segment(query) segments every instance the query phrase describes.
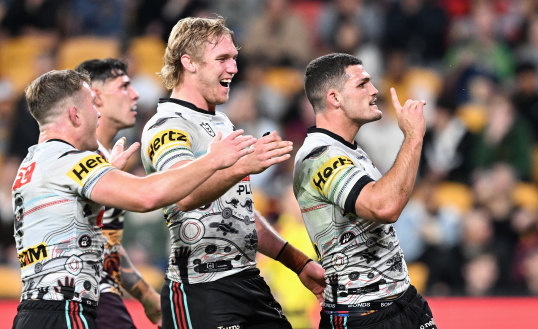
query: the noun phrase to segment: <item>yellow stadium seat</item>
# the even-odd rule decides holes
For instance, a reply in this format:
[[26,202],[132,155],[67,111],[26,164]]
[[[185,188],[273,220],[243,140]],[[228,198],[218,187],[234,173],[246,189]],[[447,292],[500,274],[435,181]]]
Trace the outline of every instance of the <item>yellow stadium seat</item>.
[[481,131],[486,124],[487,120],[486,113],[487,115],[487,109],[481,106],[469,104],[463,105],[457,110],[457,115],[464,123],[469,130],[469,131],[473,133],[477,133]]
[[160,38],[152,36],[141,36],[133,39],[129,45],[128,52],[134,62],[137,74],[145,74],[158,80],[158,77],[156,73],[160,71],[164,63],[163,57],[166,46],[164,42]]
[[525,208],[532,210],[538,210],[538,188],[535,184],[529,183],[519,182],[514,188],[512,192],[512,199],[517,206]]
[[0,45],[0,76],[9,80],[13,85],[15,92],[19,93],[23,91],[26,86],[36,77],[38,73],[36,69],[36,59],[41,55],[50,52],[54,46],[55,40],[49,37],[37,35],[26,35],[18,37],[10,38],[3,41]]
[[411,282],[416,288],[419,293],[424,293],[426,286],[429,274],[429,269],[424,263],[418,262],[415,262],[407,264],[409,276],[410,276]]
[[435,188],[434,195],[434,202],[439,206],[452,206],[456,209],[463,213],[471,209],[473,205],[474,199],[472,191],[469,186],[461,183],[455,182],[450,182],[442,182]]
[[108,38],[102,38],[90,36],[85,36],[81,37],[76,37],[65,40],[60,46],[58,53],[58,69],[73,69],[82,62],[90,59],[117,58],[120,54],[120,45],[118,39]]

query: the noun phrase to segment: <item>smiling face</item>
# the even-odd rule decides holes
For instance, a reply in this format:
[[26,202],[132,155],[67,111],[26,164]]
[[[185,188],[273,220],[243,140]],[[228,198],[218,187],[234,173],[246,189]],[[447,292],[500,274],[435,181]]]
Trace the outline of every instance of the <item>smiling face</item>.
[[348,78],[340,92],[342,100],[340,100],[341,108],[345,113],[349,119],[362,125],[363,124],[381,119],[382,113],[376,105],[378,91],[371,82],[371,77],[364,69],[362,65],[351,65],[346,68],[346,73],[349,78]]
[[130,78],[126,75],[121,75],[108,79],[103,83],[99,82],[92,84],[97,91],[99,99],[98,102],[100,111],[102,116],[101,120],[101,124],[113,126],[117,130],[134,126],[136,119],[136,106],[139,94],[132,88]]
[[194,62],[197,68],[195,81],[197,85],[197,89],[203,99],[208,110],[214,110],[215,106],[226,102],[229,98],[230,84],[234,75],[238,72],[236,60],[238,53],[237,49],[230,36],[224,35],[216,42],[206,43],[204,52],[200,60]]

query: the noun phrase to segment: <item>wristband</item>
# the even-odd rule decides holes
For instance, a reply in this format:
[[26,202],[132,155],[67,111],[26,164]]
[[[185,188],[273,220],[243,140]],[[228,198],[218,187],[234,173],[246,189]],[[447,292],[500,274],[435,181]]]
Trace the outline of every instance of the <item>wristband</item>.
[[299,250],[286,242],[275,259],[281,262],[285,266],[297,274],[298,274],[302,271],[304,267],[311,259]]
[[289,243],[289,242],[286,241],[285,244],[284,244],[275,258],[275,260],[279,260],[279,258],[282,254],[284,250]]
[[301,268],[298,272],[297,275],[299,276],[300,274],[306,266],[308,263],[313,261],[312,259],[308,259]]

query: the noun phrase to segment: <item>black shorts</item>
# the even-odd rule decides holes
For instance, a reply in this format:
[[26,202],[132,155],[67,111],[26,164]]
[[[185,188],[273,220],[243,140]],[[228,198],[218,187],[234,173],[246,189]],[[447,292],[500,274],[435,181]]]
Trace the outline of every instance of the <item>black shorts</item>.
[[319,329],[353,329],[357,328],[366,329],[391,329],[395,328],[402,329],[436,329],[431,310],[427,302],[417,291],[415,287],[411,285],[402,296],[394,300],[390,306],[384,307],[368,315],[361,315],[362,312],[346,311],[331,311],[324,308],[321,312],[321,317]]
[[25,300],[20,303],[17,309],[17,314],[13,323],[13,329],[33,329],[37,328],[44,329],[98,329],[95,321],[96,311],[94,307],[71,301],[28,300]]
[[99,329],[136,329],[132,319],[121,297],[114,293],[101,293],[99,299],[97,310],[97,316],[96,320]]
[[161,294],[161,301],[163,329],[197,329],[201,328],[214,329],[222,328],[233,329],[278,329],[282,328],[291,329],[291,325],[283,314],[281,307],[271,294],[269,287],[260,275],[258,269],[252,269],[212,282],[193,284],[186,284],[165,280]]

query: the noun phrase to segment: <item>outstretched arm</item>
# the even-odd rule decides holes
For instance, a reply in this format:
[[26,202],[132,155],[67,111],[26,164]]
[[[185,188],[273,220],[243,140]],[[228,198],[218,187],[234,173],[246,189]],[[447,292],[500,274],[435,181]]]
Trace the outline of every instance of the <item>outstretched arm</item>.
[[120,275],[122,287],[127,291],[143,305],[145,313],[149,320],[156,325],[161,326],[161,320],[162,316],[161,312],[160,297],[159,293],[146,282],[131,262],[123,246],[120,246]]
[[325,272],[322,267],[307,256],[301,251],[284,240],[274,229],[261,214],[255,211],[256,226],[258,237],[258,251],[269,257],[279,261],[285,266],[296,273],[304,286],[313,292],[321,305],[324,301],[323,296],[323,292],[325,288]]
[[244,156],[253,152],[248,147],[254,143],[255,139],[249,136],[242,136],[242,130],[238,130],[221,140],[220,132],[211,144],[207,154],[182,167],[152,174],[145,177],[139,177],[117,170],[108,171],[95,185],[91,193],[91,201],[110,207],[120,208],[130,211],[144,212],[156,209],[172,204],[185,197],[217,171],[231,166]]

